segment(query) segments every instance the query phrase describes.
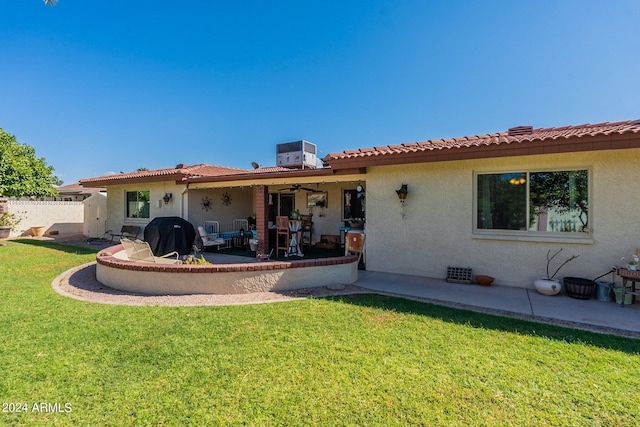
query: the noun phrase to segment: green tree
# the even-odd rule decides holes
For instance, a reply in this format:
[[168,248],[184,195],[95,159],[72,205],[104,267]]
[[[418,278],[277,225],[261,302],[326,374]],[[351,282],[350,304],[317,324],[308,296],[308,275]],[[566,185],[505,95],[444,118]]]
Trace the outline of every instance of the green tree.
[[31,196],[35,197],[56,196],[58,191],[52,185],[57,181],[53,174],[54,168],[47,165],[44,158],[37,158],[33,147],[18,142],[15,136],[5,132],[0,127],[0,196],[16,197]]

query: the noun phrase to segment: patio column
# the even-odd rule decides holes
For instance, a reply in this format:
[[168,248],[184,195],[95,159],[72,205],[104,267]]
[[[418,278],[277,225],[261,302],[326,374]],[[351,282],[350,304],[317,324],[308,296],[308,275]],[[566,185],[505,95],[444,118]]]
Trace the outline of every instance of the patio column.
[[268,217],[268,186],[264,185],[258,185],[256,188],[256,227],[258,243],[258,253],[269,253],[269,240]]

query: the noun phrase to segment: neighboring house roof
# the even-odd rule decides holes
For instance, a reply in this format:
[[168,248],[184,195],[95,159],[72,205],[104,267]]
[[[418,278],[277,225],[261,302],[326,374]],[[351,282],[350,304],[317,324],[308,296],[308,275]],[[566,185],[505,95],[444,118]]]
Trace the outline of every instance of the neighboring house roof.
[[521,126],[512,128],[505,132],[454,138],[376,147],[345,151],[328,155],[323,159],[333,167],[364,167],[369,166],[483,158],[513,156],[610,149],[640,148],[640,120],[589,124],[551,128],[534,128],[530,126]]
[[67,196],[84,195],[91,195],[102,191],[106,191],[106,188],[100,187],[90,188],[92,187],[84,187],[79,183],[70,184],[56,187],[60,196],[67,195]]
[[203,164],[189,166],[182,164],[178,164],[177,167],[127,173],[113,174],[99,177],[82,179],[80,182],[82,186],[101,185],[115,185],[128,183],[147,182],[170,181],[182,182],[194,177],[206,177],[225,176],[250,173],[250,170]]

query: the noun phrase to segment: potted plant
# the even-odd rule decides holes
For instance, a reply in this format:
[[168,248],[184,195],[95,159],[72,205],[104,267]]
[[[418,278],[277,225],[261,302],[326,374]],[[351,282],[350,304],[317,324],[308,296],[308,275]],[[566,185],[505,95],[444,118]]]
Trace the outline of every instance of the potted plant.
[[551,250],[548,251],[546,256],[547,260],[546,269],[546,276],[537,279],[534,283],[535,289],[540,293],[544,295],[557,295],[562,289],[562,287],[559,280],[554,278],[565,265],[579,256],[580,255],[574,255],[567,259],[558,266],[553,273],[550,273],[551,269],[551,263],[560,253],[563,249],[561,248],[551,255]]
[[350,228],[355,229],[362,229],[364,226],[364,220],[361,218],[349,218],[349,220],[348,220]]
[[0,215],[0,238],[4,239],[9,237],[12,228],[16,226],[20,223],[21,219],[5,210]]
[[640,257],[636,256],[638,255],[633,255],[631,260],[626,260],[625,257],[622,257],[622,260],[626,262],[627,268],[628,270],[635,271],[637,270],[638,263],[640,262]]
[[300,218],[301,214],[299,210],[297,209],[296,209],[292,211],[291,218],[295,220],[298,220]]

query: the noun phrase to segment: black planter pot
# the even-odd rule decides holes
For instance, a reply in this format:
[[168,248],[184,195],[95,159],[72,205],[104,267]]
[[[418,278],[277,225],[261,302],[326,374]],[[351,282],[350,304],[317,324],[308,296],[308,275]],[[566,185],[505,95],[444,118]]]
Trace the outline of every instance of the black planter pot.
[[596,286],[596,282],[592,280],[588,279],[572,277],[564,277],[564,287],[566,292],[569,297],[578,299],[587,300],[591,298],[594,294]]

